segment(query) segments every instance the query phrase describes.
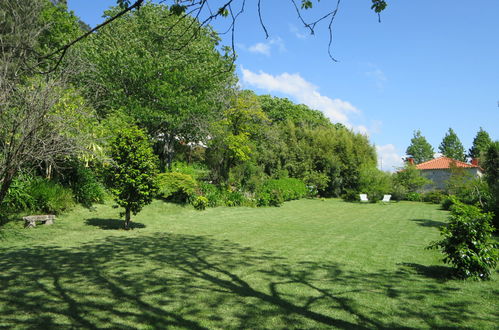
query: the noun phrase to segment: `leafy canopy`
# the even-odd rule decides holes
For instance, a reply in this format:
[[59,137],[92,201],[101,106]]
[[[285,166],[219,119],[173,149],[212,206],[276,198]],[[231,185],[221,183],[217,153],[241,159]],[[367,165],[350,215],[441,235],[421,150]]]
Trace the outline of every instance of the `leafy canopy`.
[[419,164],[433,159],[434,153],[433,147],[427,142],[426,138],[422,135],[420,130],[415,131],[412,140],[411,138],[411,143],[406,150],[406,154],[411,156],[414,160],[416,164]]
[[452,128],[449,128],[448,132],[447,132],[442,141],[439,147],[439,150],[444,156],[461,161],[466,161],[465,151],[463,146],[458,137]]

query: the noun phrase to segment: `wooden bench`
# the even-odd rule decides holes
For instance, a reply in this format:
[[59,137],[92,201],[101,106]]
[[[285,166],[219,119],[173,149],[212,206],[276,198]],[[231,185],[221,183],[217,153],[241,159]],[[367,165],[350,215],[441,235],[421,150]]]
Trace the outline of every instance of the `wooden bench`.
[[31,228],[36,227],[36,222],[40,222],[47,225],[51,225],[53,224],[55,219],[55,215],[34,215],[30,216],[22,217],[25,222],[25,228]]

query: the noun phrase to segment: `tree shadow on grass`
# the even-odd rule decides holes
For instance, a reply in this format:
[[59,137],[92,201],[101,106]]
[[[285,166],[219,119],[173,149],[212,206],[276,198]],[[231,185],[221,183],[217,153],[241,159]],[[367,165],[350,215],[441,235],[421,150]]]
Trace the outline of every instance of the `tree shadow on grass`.
[[415,222],[419,225],[425,227],[434,227],[439,228],[447,224],[445,222],[428,219],[412,219],[410,220]]
[[434,279],[440,282],[445,282],[452,279],[455,279],[455,273],[453,268],[446,266],[442,266],[436,265],[426,266],[414,263],[401,263],[400,266],[409,268],[413,270],[418,274],[426,277],[432,279]]
[[[464,321],[477,319],[470,308],[475,302],[455,299],[455,287],[420,276],[416,268],[409,264],[395,271],[381,270],[374,272],[347,270],[340,264],[311,261],[293,262],[267,251],[245,247],[227,240],[216,240],[206,236],[179,235],[160,233],[150,236],[132,237],[109,237],[72,248],[62,248],[42,246],[0,249],[0,327],[43,328],[144,328],[181,328],[192,329],[215,328],[278,328],[283,329],[324,328],[331,327],[345,329],[386,328],[408,328],[411,321],[420,327],[459,326]],[[439,305],[426,301],[429,296],[439,298]],[[485,320],[483,325],[491,327],[493,321]]]
[[[124,227],[124,220],[115,219],[91,218],[92,219],[88,219],[84,222],[88,225],[98,227],[104,230],[112,230],[123,229]],[[130,229],[141,228],[145,228],[146,226],[144,224],[132,221],[130,223]]]

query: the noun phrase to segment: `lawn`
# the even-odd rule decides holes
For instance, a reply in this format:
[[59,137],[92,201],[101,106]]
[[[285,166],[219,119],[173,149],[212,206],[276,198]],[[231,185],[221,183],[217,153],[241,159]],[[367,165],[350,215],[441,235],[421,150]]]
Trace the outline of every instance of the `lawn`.
[[485,282],[449,280],[449,268],[442,264],[440,252],[424,250],[429,242],[439,238],[438,227],[446,221],[447,213],[434,205],[406,202],[385,205],[349,203],[333,200],[305,200],[290,202],[279,208],[218,208],[201,211],[156,201],[133,219],[135,228],[129,231],[120,230],[121,222],[116,216],[119,211],[108,205],[99,205],[92,211],[81,208],[59,218],[53,226],[41,226],[28,230],[21,229],[21,222],[11,222],[4,227],[0,244],[0,328],[220,328],[280,329],[297,328],[418,328],[441,327],[495,328],[499,323],[499,275],[496,271],[492,280]]

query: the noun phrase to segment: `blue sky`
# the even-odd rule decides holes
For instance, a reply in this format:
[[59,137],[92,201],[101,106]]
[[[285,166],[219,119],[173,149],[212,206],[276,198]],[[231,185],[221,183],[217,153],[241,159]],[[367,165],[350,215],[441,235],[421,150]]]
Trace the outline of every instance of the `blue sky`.
[[[343,0],[334,24],[333,54],[339,62],[335,63],[329,59],[327,51],[328,37],[326,24],[318,26],[313,37],[302,26],[290,1],[262,0],[263,18],[270,35],[267,40],[256,15],[256,1],[249,0],[236,28],[237,73],[243,88],[252,89],[258,94],[269,94],[290,99],[322,111],[334,122],[342,122],[357,131],[366,133],[377,147],[382,170],[390,170],[399,165],[415,129],[420,129],[436,151],[449,126],[454,129],[466,149],[470,148],[477,131],[482,126],[496,141],[499,137],[499,0],[484,0],[470,3],[451,0],[413,0],[399,1],[391,0],[379,23],[377,17],[370,9],[370,0]],[[102,11],[117,2],[110,0],[68,0],[69,7],[89,25],[94,26],[102,21]],[[321,1],[320,6],[306,15],[318,14],[337,1]],[[221,31],[228,21],[216,22],[215,28]]]

